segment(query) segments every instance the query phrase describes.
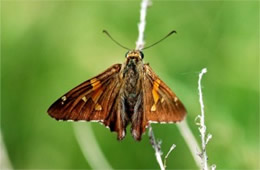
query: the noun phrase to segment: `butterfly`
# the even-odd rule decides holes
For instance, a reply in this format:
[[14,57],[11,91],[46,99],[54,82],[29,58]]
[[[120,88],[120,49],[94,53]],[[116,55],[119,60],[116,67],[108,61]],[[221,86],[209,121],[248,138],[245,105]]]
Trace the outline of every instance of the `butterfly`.
[[113,65],[102,73],[86,81],[69,91],[52,104],[48,110],[48,114],[57,120],[89,121],[100,122],[111,130],[117,133],[117,139],[122,140],[126,134],[126,128],[129,123],[131,123],[131,134],[135,140],[140,141],[143,133],[145,132],[150,123],[174,123],[183,120],[186,114],[186,109],[180,100],[175,94],[154,72],[148,64],[143,63],[144,53],[140,50],[129,50],[125,56],[125,62],[122,64],[115,64]]

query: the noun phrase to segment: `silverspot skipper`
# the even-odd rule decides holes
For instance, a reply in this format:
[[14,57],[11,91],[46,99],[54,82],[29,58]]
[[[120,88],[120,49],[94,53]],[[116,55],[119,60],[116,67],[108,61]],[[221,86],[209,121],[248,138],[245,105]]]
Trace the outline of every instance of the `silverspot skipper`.
[[131,123],[131,134],[135,140],[140,141],[143,134],[150,123],[174,123],[183,120],[186,114],[186,110],[183,104],[175,94],[154,72],[148,64],[143,63],[144,55],[142,51],[158,43],[177,31],[172,31],[162,39],[151,45],[140,50],[131,50],[122,45],[112,38],[108,32],[104,30],[103,32],[109,36],[116,44],[128,50],[125,56],[126,58],[124,64],[115,64],[113,65],[102,73],[82,83],[65,94],[52,104],[48,110],[48,114],[57,120],[86,121],[90,121],[99,122],[117,133],[117,139],[122,140],[126,134],[126,128],[129,123]]

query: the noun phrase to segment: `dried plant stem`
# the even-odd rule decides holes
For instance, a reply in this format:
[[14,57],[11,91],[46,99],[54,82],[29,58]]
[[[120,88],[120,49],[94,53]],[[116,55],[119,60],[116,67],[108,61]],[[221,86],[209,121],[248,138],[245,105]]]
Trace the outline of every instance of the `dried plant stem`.
[[[206,67],[205,69],[204,67],[199,75],[198,86],[199,96],[199,100],[201,108],[201,114],[197,117],[199,120],[199,124],[198,122],[199,128],[199,130],[201,138],[202,146],[201,144],[202,149],[201,153],[199,155],[201,158],[201,165],[203,170],[208,170],[208,159],[206,151],[206,146],[211,138],[212,138],[212,135],[206,133],[205,116],[204,108],[203,97],[202,91],[201,82],[203,76],[207,71]],[[211,169],[215,169],[216,167],[216,165],[212,165],[211,168]]]
[[166,170],[166,162],[169,155],[175,148],[177,146],[174,144],[173,143],[169,150],[164,159],[164,167]]
[[146,17],[148,5],[149,6],[151,5],[151,1],[149,0],[142,0],[141,4],[140,17],[140,22],[138,24],[138,38],[136,42],[136,50],[140,50],[144,47],[145,43],[144,38],[144,34],[146,23]]
[[153,131],[151,126],[149,126],[149,133],[148,133],[150,140],[150,142],[153,147],[155,151],[155,153],[156,159],[159,165],[161,170],[165,170],[165,167],[162,160],[161,156],[162,156],[161,148],[160,144],[161,146],[161,141],[156,141]]
[[202,166],[203,170],[208,170],[207,160],[206,145],[206,138],[205,140],[206,132],[205,117],[204,110],[204,106],[202,94],[201,85],[201,81],[203,74],[205,74],[207,72],[206,68],[204,68],[199,75],[198,85],[199,95],[199,100],[201,108],[201,114],[198,118],[200,119],[199,127],[200,135],[201,135],[202,149],[201,156],[200,154],[202,161]]

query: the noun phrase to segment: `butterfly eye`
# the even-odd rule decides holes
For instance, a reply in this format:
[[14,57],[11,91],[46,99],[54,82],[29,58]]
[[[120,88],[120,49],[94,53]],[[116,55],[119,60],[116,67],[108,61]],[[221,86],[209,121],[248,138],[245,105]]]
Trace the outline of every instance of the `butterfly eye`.
[[142,51],[140,51],[141,58],[143,59],[144,57],[144,55]]

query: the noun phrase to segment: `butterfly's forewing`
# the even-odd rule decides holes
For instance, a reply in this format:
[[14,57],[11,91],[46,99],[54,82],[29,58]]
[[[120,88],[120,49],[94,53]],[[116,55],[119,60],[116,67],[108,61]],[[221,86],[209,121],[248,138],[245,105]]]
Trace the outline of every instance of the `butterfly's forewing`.
[[157,75],[156,75],[148,64],[144,64],[144,80],[143,84],[144,98],[144,111],[145,121],[149,122],[150,123],[172,123],[177,122],[183,120],[186,114],[186,112],[185,108],[179,99],[162,80],[161,81]]
[[99,75],[91,79],[84,82],[67,93],[57,100],[48,110],[49,115],[54,118],[58,120],[81,120],[102,122],[106,126],[110,127],[110,131],[118,131],[118,138],[124,138],[124,132],[120,123],[120,115],[118,115],[118,109],[120,106],[118,103],[119,99],[118,98],[121,85],[119,74],[121,68],[121,64],[115,64]]

